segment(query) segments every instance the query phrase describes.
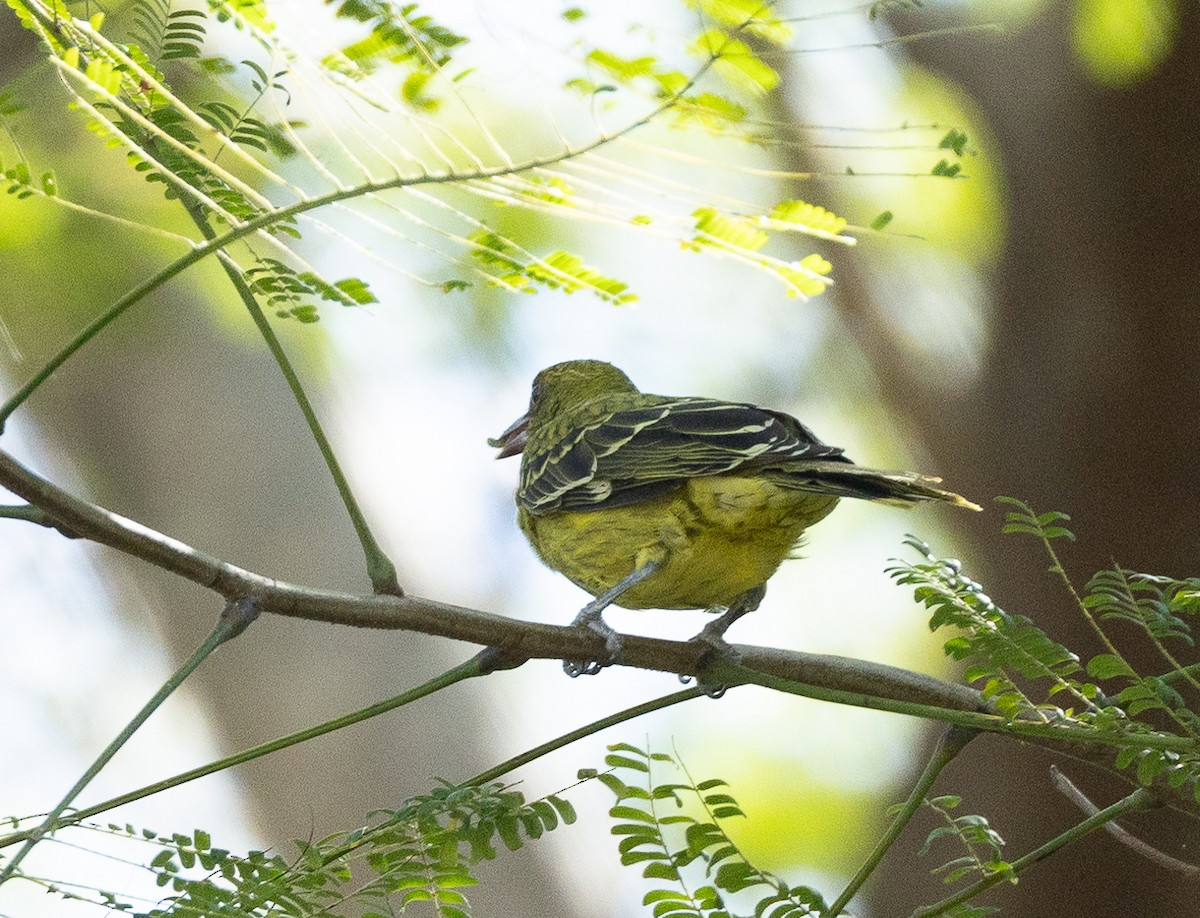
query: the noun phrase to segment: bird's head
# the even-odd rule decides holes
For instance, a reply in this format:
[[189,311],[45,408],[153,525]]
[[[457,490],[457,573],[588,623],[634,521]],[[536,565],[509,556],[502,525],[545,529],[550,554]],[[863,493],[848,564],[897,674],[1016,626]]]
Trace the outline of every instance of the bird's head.
[[566,409],[585,403],[599,396],[622,392],[638,392],[637,388],[623,371],[606,362],[594,360],[574,360],[553,365],[539,372],[532,383],[529,409],[499,436],[488,440],[489,445],[500,450],[496,458],[504,458],[521,453],[526,444],[530,427],[536,427],[557,416]]

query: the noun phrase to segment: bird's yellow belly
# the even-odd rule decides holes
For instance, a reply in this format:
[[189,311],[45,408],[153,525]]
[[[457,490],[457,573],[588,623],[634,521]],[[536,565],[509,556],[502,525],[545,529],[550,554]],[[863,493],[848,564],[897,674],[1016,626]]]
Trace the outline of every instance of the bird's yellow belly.
[[651,576],[623,593],[614,603],[625,608],[689,609],[727,606],[747,591],[765,583],[792,551],[805,528],[829,514],[838,498],[783,488],[761,478],[728,476],[693,479],[672,494],[631,505],[583,512],[559,512],[537,517],[520,512],[519,523],[543,561],[595,596],[612,587],[639,566],[655,560],[663,566]]

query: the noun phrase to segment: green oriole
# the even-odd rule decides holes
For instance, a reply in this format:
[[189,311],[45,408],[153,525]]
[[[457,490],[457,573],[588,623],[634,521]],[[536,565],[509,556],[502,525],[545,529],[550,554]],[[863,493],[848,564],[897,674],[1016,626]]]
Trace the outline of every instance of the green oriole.
[[959,495],[937,487],[941,480],[909,472],[886,472],[855,466],[839,448],[825,445],[798,420],[786,414],[748,404],[693,397],[671,397],[642,393],[616,366],[596,360],[576,360],[545,368],[534,379],[528,412],[489,444],[500,449],[498,458],[523,454],[516,497],[519,525],[542,560],[597,598],[575,620],[604,634],[612,652],[620,642],[599,616],[604,607],[728,610],[718,626],[705,628],[706,636],[718,638],[735,618],[758,606],[768,580],[795,549],[803,531],[829,514],[842,496],[906,506],[930,499],[977,510],[981,508]]

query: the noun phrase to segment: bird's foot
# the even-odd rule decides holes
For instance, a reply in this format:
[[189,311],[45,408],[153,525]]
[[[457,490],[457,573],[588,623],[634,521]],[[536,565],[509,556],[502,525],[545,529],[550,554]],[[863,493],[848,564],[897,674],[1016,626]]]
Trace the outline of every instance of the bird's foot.
[[705,644],[717,651],[724,651],[730,648],[724,637],[728,629],[740,618],[757,609],[765,593],[765,586],[760,586],[749,591],[740,597],[717,618],[706,625],[691,641]]
[[603,620],[602,613],[605,604],[601,606],[596,600],[582,609],[572,623],[572,627],[583,628],[604,638],[605,644],[605,659],[597,661],[564,661],[563,666],[564,673],[573,678],[583,675],[596,675],[604,668],[611,665],[620,652],[622,643],[621,635]]
[[716,619],[707,624],[702,630],[691,638],[690,642],[704,644],[716,651],[724,651],[730,646],[725,639],[724,634],[739,616],[730,617],[733,609],[728,609]]
[[[698,669],[702,670],[717,657],[736,654],[724,638],[726,632],[738,619],[757,609],[765,593],[765,586],[760,586],[744,593],[716,619],[705,626],[690,642],[704,645],[708,649],[701,655]],[[727,691],[727,686],[722,684],[706,684],[701,676],[700,686],[710,698],[719,698]]]
[[[680,674],[678,678],[682,684],[688,685],[696,680],[697,686],[708,698],[717,699],[723,697],[729,686],[723,683],[715,683],[706,681],[702,676]],[[704,643],[708,649],[701,655],[701,664],[698,668],[702,671],[706,668],[716,652],[726,652],[730,650],[729,645],[721,641],[718,647],[714,647],[698,635],[690,640],[699,643]]]
[[644,580],[660,568],[662,560],[645,560],[617,584],[588,603],[573,620],[572,627],[585,627],[603,637],[605,641],[606,659],[602,661],[573,662],[567,660],[563,665],[564,672],[573,678],[582,675],[595,675],[615,661],[621,649],[621,635],[603,620],[601,613],[627,590]]
[[[712,622],[690,639],[689,643],[700,645],[704,648],[698,659],[696,677],[699,686],[710,698],[720,698],[725,692],[728,686],[718,683],[710,683],[703,674],[712,663],[723,658],[728,660],[732,656],[736,663],[736,654],[732,647],[724,639],[724,632],[736,619],[727,619],[730,611],[726,611],[720,618]],[[689,676],[685,685],[694,677]],[[684,676],[679,677],[684,682]]]
[[724,632],[735,619],[724,621],[730,613],[726,611],[720,618],[711,623],[690,639],[689,643],[701,645],[705,648],[698,658],[696,676],[680,675],[680,681],[687,685],[695,678],[700,689],[710,698],[717,699],[723,696],[728,688],[725,684],[708,682],[702,673],[715,661],[733,655],[736,660],[736,654],[731,646],[723,639]]

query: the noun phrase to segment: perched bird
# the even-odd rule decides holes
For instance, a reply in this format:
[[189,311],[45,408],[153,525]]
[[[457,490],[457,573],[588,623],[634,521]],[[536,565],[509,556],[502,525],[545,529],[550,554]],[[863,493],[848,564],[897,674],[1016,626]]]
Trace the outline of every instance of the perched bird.
[[[723,610],[727,613],[701,633],[706,640],[719,641],[729,624],[759,604],[767,581],[792,553],[805,530],[829,514],[842,496],[906,506],[932,499],[979,511],[979,506],[938,486],[940,479],[909,472],[880,471],[856,466],[837,447],[825,445],[801,422],[787,414],[749,404],[694,397],[671,397],[642,393],[620,369],[604,361],[576,360],[549,366],[534,378],[528,412],[489,444],[500,449],[497,458],[522,454],[517,501],[519,525],[542,561],[596,597],[574,620],[604,635],[611,656],[619,649],[619,638],[600,616],[605,607]],[[568,673],[597,672],[601,664],[566,664]]]

